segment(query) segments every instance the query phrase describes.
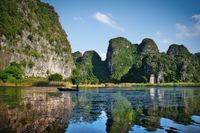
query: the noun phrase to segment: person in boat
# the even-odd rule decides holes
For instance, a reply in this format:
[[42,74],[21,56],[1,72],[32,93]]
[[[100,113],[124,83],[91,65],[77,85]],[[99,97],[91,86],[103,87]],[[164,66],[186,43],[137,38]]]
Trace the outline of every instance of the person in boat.
[[80,82],[78,81],[76,81],[75,85],[76,83],[76,89],[79,89],[79,86]]

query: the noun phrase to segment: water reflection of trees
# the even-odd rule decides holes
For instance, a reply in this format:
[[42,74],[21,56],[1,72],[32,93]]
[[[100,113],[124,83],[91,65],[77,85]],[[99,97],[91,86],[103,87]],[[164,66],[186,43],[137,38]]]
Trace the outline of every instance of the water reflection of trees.
[[[72,109],[72,104],[71,99],[69,94],[65,93],[58,95],[57,94],[59,93],[55,92],[50,92],[50,93],[44,89],[44,91],[35,91],[31,89],[32,90],[25,90],[21,91],[20,95],[21,101],[18,102],[17,106],[10,108],[9,107],[11,102],[15,102],[15,99],[11,99],[13,100],[8,103],[6,102],[1,102],[0,105],[0,115],[1,113],[0,120],[0,132],[15,132],[19,133],[24,132],[64,132],[64,131],[66,127],[66,121],[68,121],[69,120]],[[5,93],[5,95],[10,95],[9,93]]]
[[175,88],[164,89],[156,88],[152,88],[144,91],[139,90],[131,91],[126,90],[122,91],[116,94],[116,91],[110,90],[81,90],[80,92],[71,94],[73,103],[75,104],[74,107],[71,120],[74,122],[82,122],[80,121],[91,123],[97,120],[102,110],[106,112],[108,118],[106,124],[106,131],[112,133],[117,133],[119,132],[124,133],[134,129],[134,125],[139,125],[145,127],[149,131],[156,131],[160,126],[160,120],[162,117],[170,119],[178,123],[188,125],[186,124],[191,124],[191,115],[200,115],[200,96],[198,96],[200,93],[198,90],[189,89],[183,90],[179,90]]
[[[190,89],[180,90],[172,88],[170,89],[159,89],[151,88],[150,91],[150,99],[151,104],[149,104],[148,108],[143,109],[143,112],[144,116],[137,124],[147,128],[147,130],[154,131],[158,128],[160,127],[160,118],[163,117],[170,119],[176,122],[184,125],[191,124],[191,116],[194,115],[200,115],[200,95],[199,97],[200,92],[197,90]],[[154,89],[154,94],[152,94],[152,89]],[[199,94],[197,95],[195,97],[195,94]]]
[[0,132],[64,132],[68,121],[71,115],[71,121],[78,122],[84,121],[85,122],[91,123],[97,120],[102,111],[105,111],[108,118],[106,124],[106,131],[112,133],[117,133],[119,132],[124,133],[134,129],[134,125],[139,125],[144,127],[150,131],[154,131],[161,127],[160,122],[161,117],[168,118],[178,123],[188,125],[186,124],[191,124],[191,115],[200,115],[200,90],[192,89],[185,89],[181,90],[174,88],[164,89],[156,88],[152,88],[149,90],[145,89],[145,91],[137,90],[133,91],[123,90],[119,90],[118,94],[116,90],[82,90],[78,92],[60,93],[46,89],[39,89],[41,90],[36,89],[19,90],[11,89],[0,90]]
[[123,133],[127,132],[135,125],[139,125],[144,127],[149,131],[156,131],[159,127],[160,129],[160,121],[161,117],[169,118],[170,119],[178,123],[186,125],[191,124],[191,116],[194,115],[200,115],[200,95],[199,97],[200,92],[197,90],[177,90],[171,89],[167,90],[157,89],[152,90],[154,88],[150,89],[149,96],[146,96],[146,91],[141,98],[137,97],[138,101],[142,101],[149,105],[145,105],[135,104],[134,93],[133,96],[126,95],[126,93],[122,92],[121,94],[115,95],[113,96],[114,100],[113,106],[111,113],[111,117],[108,118],[107,123],[107,132],[113,132],[117,133],[118,132]]
[[101,113],[102,109],[103,111],[103,107],[105,104],[105,98],[100,98],[99,94],[99,90],[93,90],[89,91],[87,90],[83,90],[78,93],[75,93],[71,94],[73,103],[74,103],[74,106],[72,114],[71,121],[78,122],[84,121],[90,123],[98,119],[98,117]]
[[119,133],[124,133],[128,132],[131,128],[131,127],[137,120],[139,114],[139,110],[133,109],[130,102],[124,97],[119,93],[114,95],[113,96],[114,102],[112,108],[111,114],[111,118],[108,119],[106,125],[107,123],[107,132],[112,133],[116,133],[121,132]]

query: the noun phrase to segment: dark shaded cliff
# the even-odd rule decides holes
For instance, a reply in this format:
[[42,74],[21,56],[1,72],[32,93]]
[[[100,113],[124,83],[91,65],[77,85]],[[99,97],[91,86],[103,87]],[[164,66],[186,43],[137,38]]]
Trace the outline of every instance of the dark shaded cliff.
[[86,83],[97,83],[108,82],[108,72],[107,67],[105,61],[101,61],[101,57],[99,56],[97,52],[93,51],[85,51],[83,55],[79,52],[77,52],[73,53],[73,56],[76,67],[74,70],[71,78],[73,82],[76,82],[78,80],[79,82]]

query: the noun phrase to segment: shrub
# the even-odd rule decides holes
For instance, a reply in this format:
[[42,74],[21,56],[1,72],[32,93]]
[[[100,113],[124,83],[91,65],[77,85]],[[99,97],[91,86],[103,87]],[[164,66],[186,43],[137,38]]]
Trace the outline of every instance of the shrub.
[[4,71],[0,71],[0,81],[6,82],[6,81],[8,77],[8,73],[7,75]]
[[11,63],[9,67],[8,67],[4,70],[6,74],[7,73],[9,75],[10,75],[16,78],[17,79],[21,79],[23,74],[23,72],[20,65],[18,63],[14,62],[12,63]]
[[2,80],[4,82],[16,82],[18,80],[22,79],[23,74],[23,70],[21,69],[21,65],[15,62],[12,63],[5,69],[1,71],[0,72],[0,80]]
[[63,79],[62,75],[61,75],[57,73],[53,74],[52,74],[48,77],[49,81],[62,81]]

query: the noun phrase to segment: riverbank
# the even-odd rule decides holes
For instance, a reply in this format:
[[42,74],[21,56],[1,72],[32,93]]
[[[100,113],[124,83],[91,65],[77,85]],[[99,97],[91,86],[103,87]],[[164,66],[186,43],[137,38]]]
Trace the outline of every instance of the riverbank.
[[[93,84],[80,84],[79,87],[82,88],[100,88],[109,87],[107,88],[116,87],[127,87],[142,86],[146,86],[163,87],[174,87],[178,86],[189,87],[200,87],[200,83],[186,82],[177,82],[175,83],[161,83],[157,84],[143,83],[118,83],[120,84],[111,83]],[[27,87],[36,86],[41,87],[45,86],[60,87],[60,86],[72,88],[72,87],[76,87],[76,86],[69,82],[62,82],[52,81],[50,82],[46,80],[39,80],[41,81],[35,80],[28,80],[24,81],[20,81],[15,83],[11,83],[5,82],[7,83],[1,82],[0,81],[0,86],[9,86],[13,87],[18,86]]]

